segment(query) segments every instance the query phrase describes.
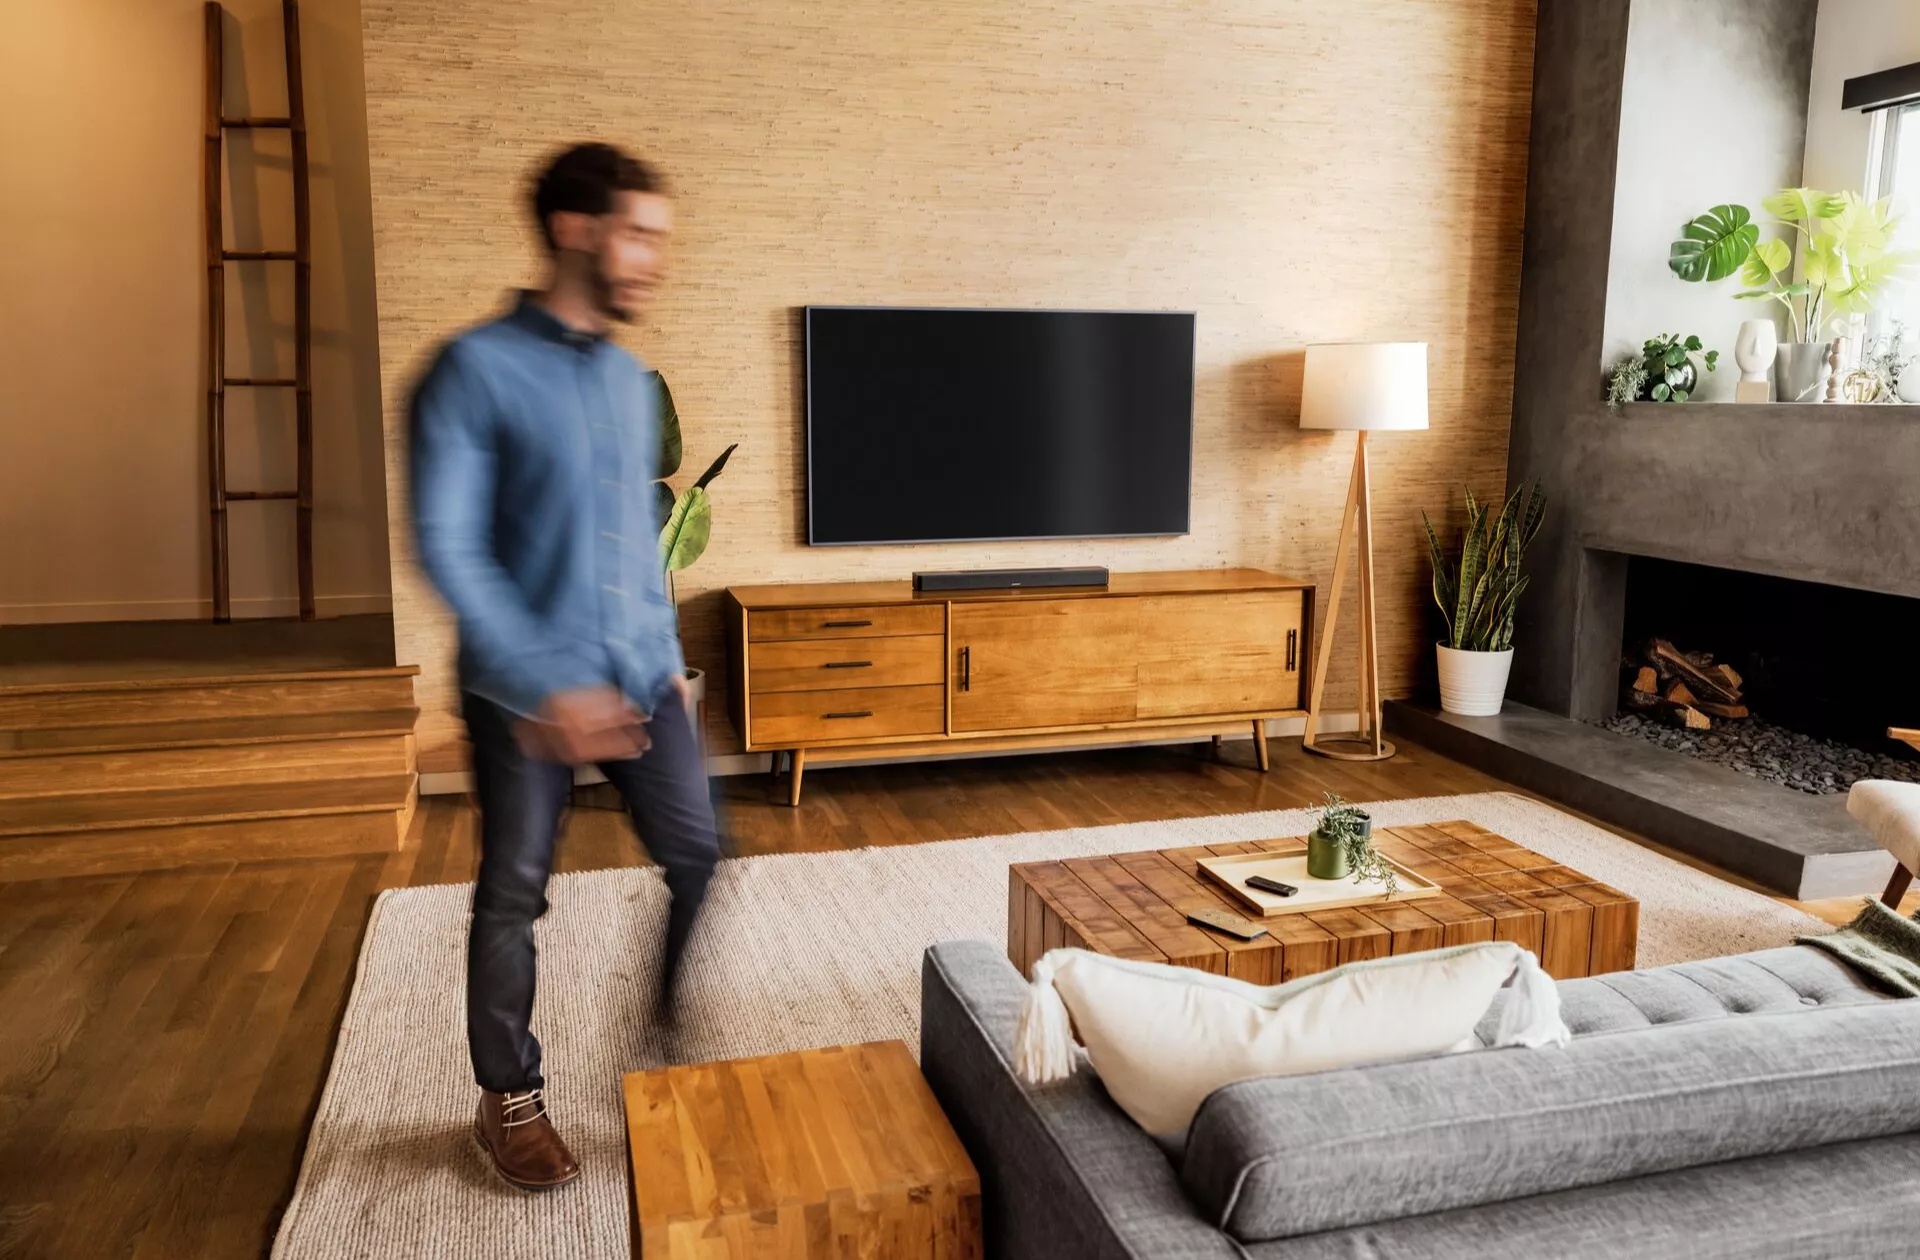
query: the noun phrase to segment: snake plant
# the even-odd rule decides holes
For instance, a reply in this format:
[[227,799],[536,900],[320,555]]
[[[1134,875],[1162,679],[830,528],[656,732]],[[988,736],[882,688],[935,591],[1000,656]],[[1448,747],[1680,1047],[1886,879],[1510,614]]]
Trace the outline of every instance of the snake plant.
[[1422,518],[1430,548],[1433,596],[1448,624],[1448,639],[1444,646],[1468,651],[1503,651],[1511,648],[1518,600],[1529,579],[1520,571],[1524,550],[1539,530],[1546,500],[1538,485],[1520,484],[1497,514],[1467,489],[1465,497],[1468,518],[1457,565],[1444,549],[1423,510]]

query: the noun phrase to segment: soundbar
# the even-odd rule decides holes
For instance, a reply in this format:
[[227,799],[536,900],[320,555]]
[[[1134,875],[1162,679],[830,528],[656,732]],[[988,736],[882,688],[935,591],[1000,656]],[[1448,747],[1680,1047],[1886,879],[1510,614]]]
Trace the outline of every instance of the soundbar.
[[913,589],[918,592],[994,589],[1072,587],[1107,587],[1110,571],[1101,566],[914,572]]

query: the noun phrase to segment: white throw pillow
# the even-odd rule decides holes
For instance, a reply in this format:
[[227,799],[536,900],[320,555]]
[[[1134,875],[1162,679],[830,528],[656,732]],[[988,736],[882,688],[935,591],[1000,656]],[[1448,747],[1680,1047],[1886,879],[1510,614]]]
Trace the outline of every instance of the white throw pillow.
[[1167,1145],[1180,1146],[1197,1108],[1212,1091],[1237,1080],[1359,1066],[1475,1048],[1474,1031],[1498,992],[1511,979],[1516,989],[1502,1013],[1495,1046],[1565,1044],[1557,990],[1532,953],[1510,942],[1490,942],[1353,963],[1270,988],[1184,967],[1129,961],[1072,948],[1051,950],[1035,964],[1031,991],[1016,1036],[1015,1069],[1030,1083],[1041,1084],[1070,1076],[1075,1064],[1072,1030],[1077,1028],[1092,1065],[1115,1102],[1145,1130]]

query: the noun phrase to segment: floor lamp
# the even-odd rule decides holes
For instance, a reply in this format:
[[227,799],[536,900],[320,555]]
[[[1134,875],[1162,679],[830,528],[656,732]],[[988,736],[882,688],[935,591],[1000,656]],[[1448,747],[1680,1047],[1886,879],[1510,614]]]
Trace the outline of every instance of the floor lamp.
[[[1428,425],[1427,384],[1427,346],[1424,342],[1309,345],[1306,354],[1300,425],[1304,429],[1357,431],[1357,442],[1348,495],[1342,515],[1334,570],[1313,672],[1303,743],[1307,752],[1344,760],[1371,761],[1394,756],[1394,746],[1383,738],[1377,655],[1372,556],[1368,435],[1375,431],[1425,430]],[[1359,667],[1358,731],[1327,737],[1320,731],[1323,698],[1343,588],[1357,534],[1358,570]]]

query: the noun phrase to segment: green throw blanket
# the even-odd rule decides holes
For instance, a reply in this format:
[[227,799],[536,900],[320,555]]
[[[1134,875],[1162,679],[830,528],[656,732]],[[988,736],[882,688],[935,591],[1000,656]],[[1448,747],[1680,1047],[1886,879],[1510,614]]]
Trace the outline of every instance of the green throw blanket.
[[1798,937],[1796,942],[1828,951],[1900,996],[1920,997],[1920,921],[1906,918],[1877,901],[1869,901],[1848,926],[1826,935]]

